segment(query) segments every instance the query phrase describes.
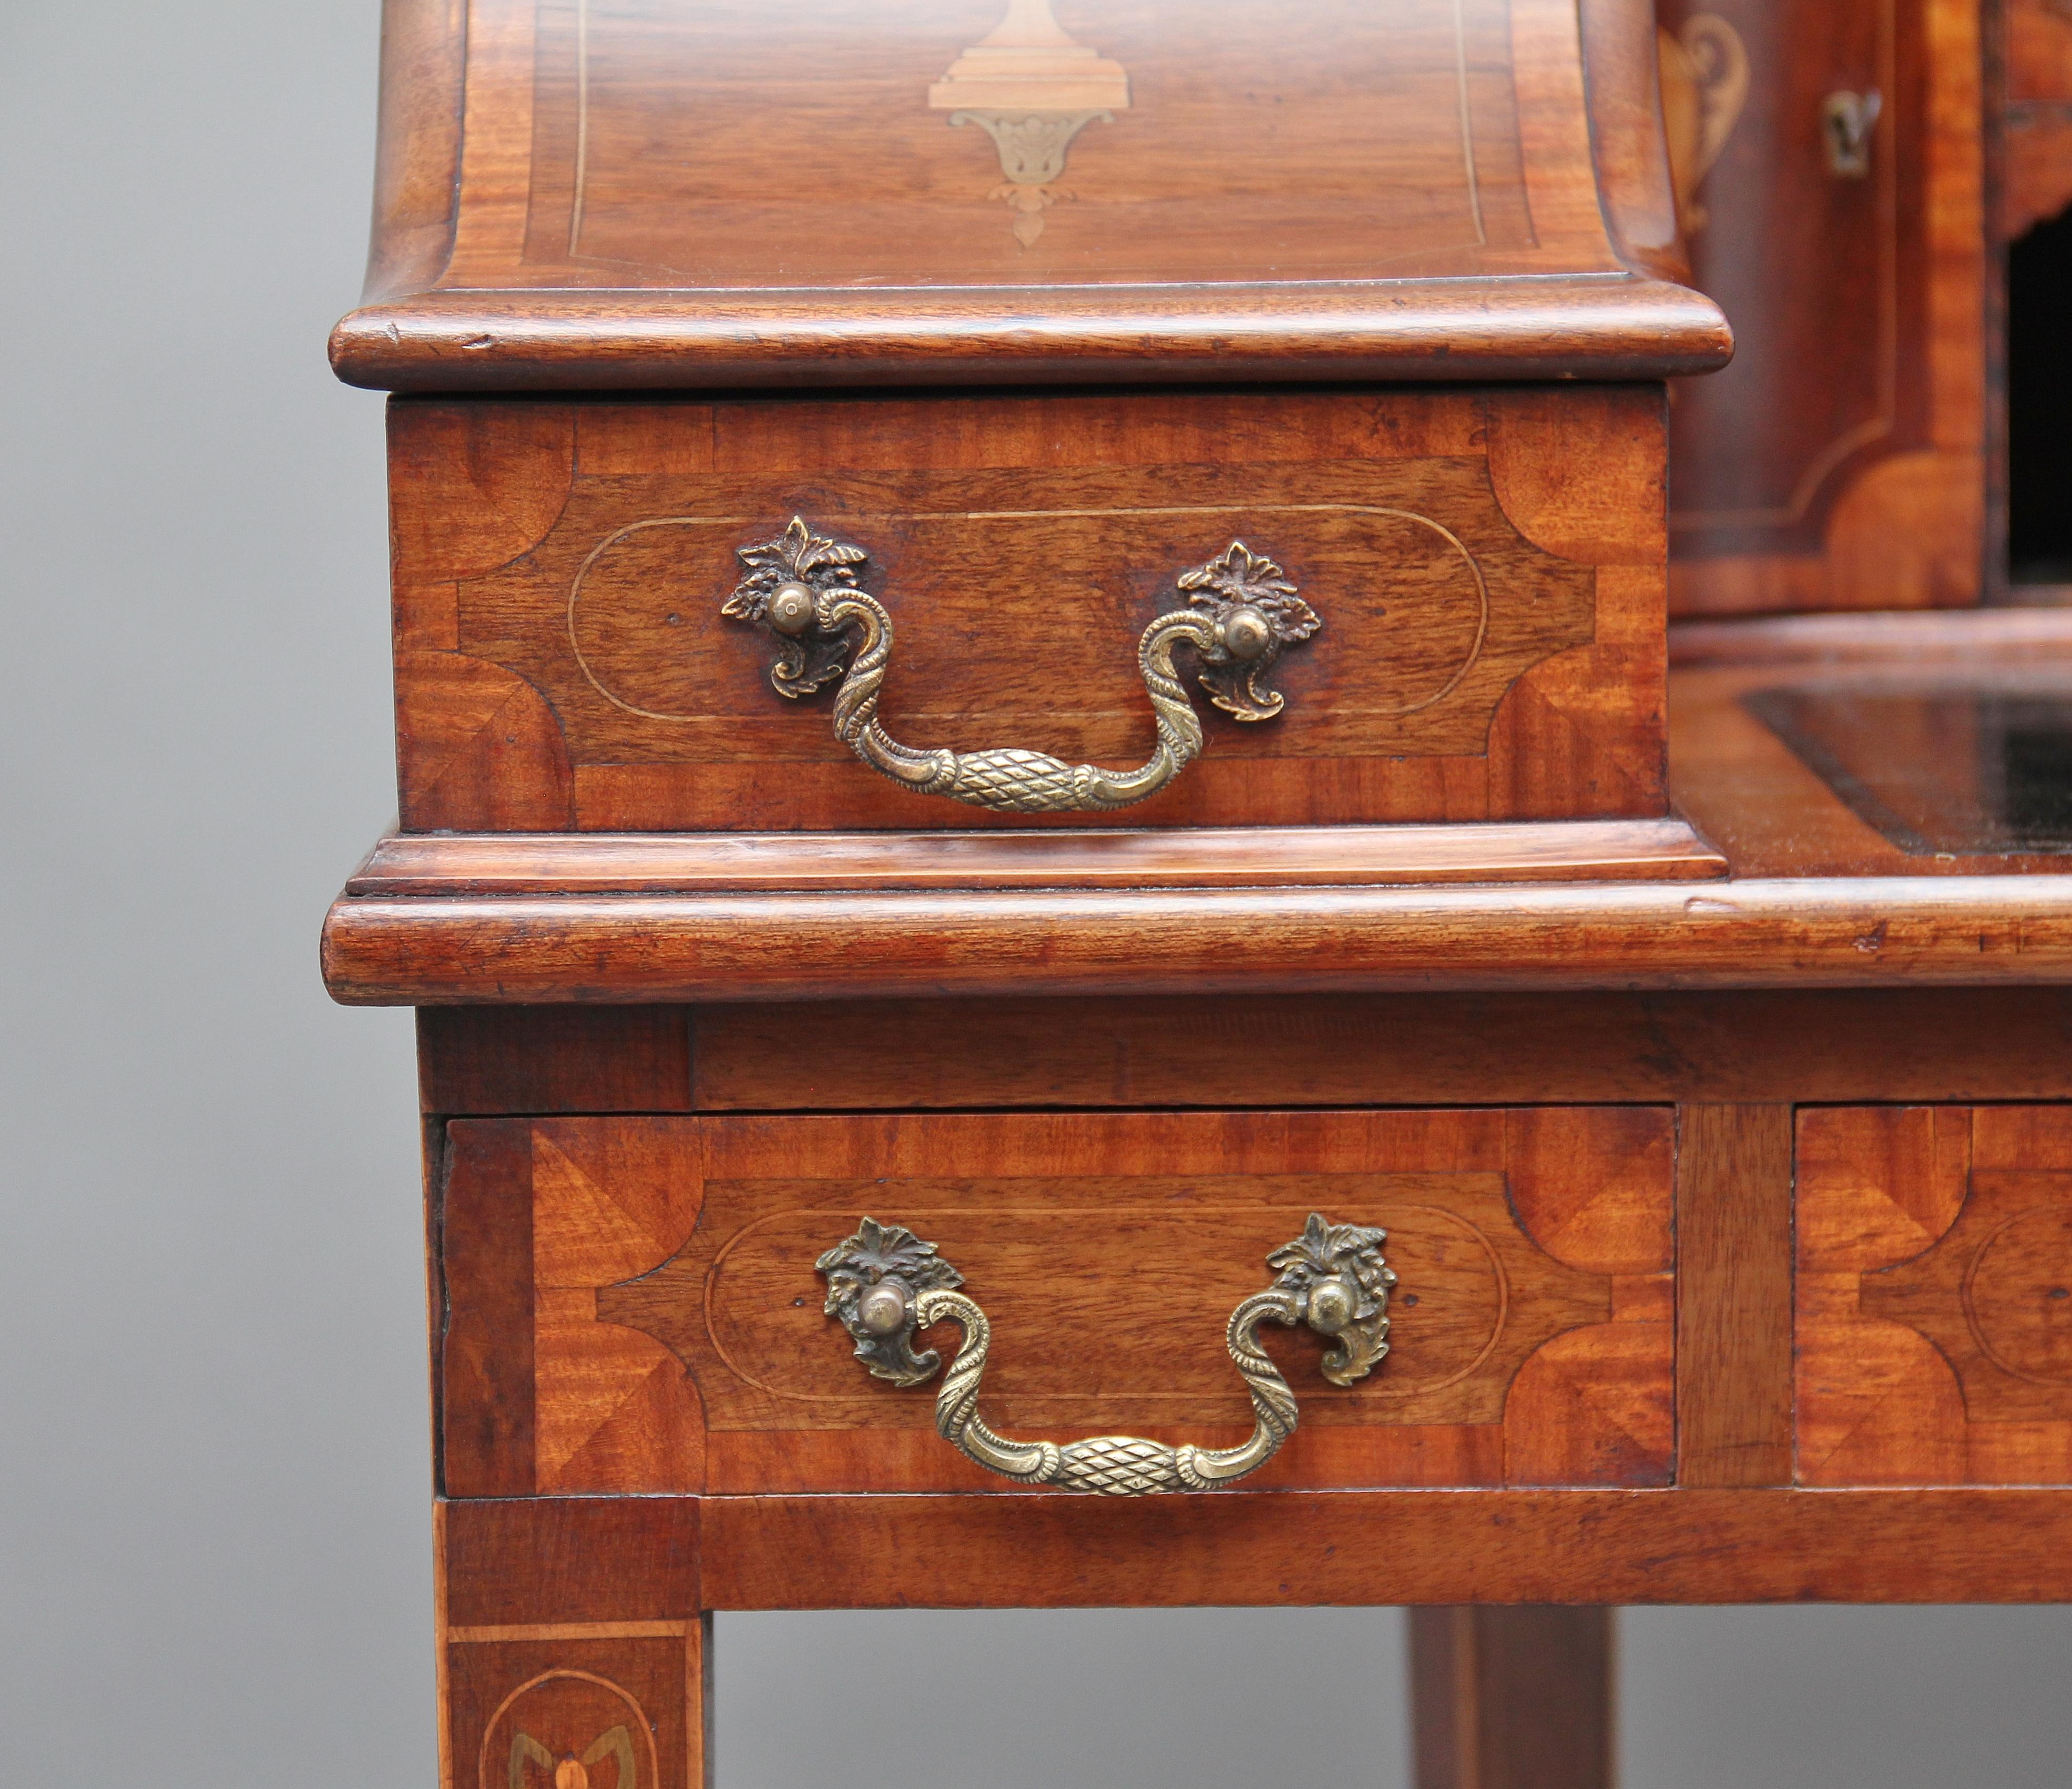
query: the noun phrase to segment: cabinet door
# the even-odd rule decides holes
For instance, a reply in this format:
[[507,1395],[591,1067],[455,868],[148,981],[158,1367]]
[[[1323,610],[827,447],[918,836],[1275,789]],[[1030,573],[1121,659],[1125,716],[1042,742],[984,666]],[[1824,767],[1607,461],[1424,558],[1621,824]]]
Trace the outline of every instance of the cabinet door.
[[1980,47],[1975,0],[1661,0],[1669,120],[1710,117],[1709,167],[1694,122],[1686,125],[1684,222],[1698,285],[1723,306],[1737,339],[1735,360],[1722,372],[1676,386],[1671,418],[1672,603],[1680,613],[1953,605],[1977,599],[1984,546],[1984,239]]

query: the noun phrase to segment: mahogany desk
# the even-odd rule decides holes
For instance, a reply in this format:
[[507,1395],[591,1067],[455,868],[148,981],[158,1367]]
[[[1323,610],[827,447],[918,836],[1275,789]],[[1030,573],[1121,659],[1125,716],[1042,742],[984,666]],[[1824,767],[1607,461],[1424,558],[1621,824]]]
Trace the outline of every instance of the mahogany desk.
[[[699,1755],[701,1621],[709,1609],[1363,1602],[1425,1605],[1413,1627],[1422,1783],[1605,1783],[1610,1656],[1601,1610],[1501,1606],[1649,1602],[2061,1600],[2072,1579],[2072,882],[2044,852],[2008,855],[2006,704],[2064,748],[2072,631],[2057,617],[1966,620],[1880,619],[1694,635],[1672,689],[1677,795],[1734,870],[1716,884],[974,892],[699,892],[679,865],[606,895],[558,881],[549,841],[384,842],[331,914],[325,961],[341,999],[417,1003],[440,1307],[442,1608],[452,1731],[476,1743],[500,1700],[539,1668],[589,1670],[639,1694],[666,1743]],[[1219,1167],[1298,1170],[1297,1204],[1359,1149],[1429,1172],[1507,1163],[1515,1228],[1449,1192],[1447,1210],[1508,1251],[1507,1311],[1477,1371],[1508,1396],[1382,1430],[1299,1430],[1256,1494],[1124,1502],[1042,1492],[978,1496],[926,1426],[872,1432],[885,1450],[842,1466],[812,1431],[705,1437],[678,1356],[643,1328],[584,1329],[607,1292],[675,1256],[709,1175],[786,1177],[930,1176],[927,1191],[869,1199],[957,1227],[942,1176],[979,1153],[1001,1173],[1137,1177],[1201,1166],[1202,1139]],[[1043,1283],[1156,1284],[1152,1244],[1095,1225],[1042,1240]],[[1800,746],[1887,774],[1852,808],[1757,716],[1805,694]],[[978,1240],[967,1278],[998,1292],[1030,1252]],[[1044,1339],[1088,1374],[1112,1338],[1093,1327]],[[1400,1359],[1422,1340],[1406,1260],[1395,1321]],[[1533,1298],[1561,1300],[1560,1333],[1523,1353]],[[843,1494],[757,1494],[837,1470]]]
[[1184,42],[1153,0],[911,0],[897,14],[828,3],[391,0],[370,294],[332,340],[341,376],[399,393],[388,412],[401,816],[330,913],[323,967],[337,998],[418,1008],[434,1397],[443,1783],[458,1789],[691,1789],[706,1780],[709,1611],[890,1606],[1412,1604],[1424,1789],[1601,1788],[1609,1774],[1607,1605],[1656,1601],[2056,1599],[2072,1592],[2072,826],[2065,804],[2072,634],[2050,615],[1707,625],[1667,650],[1669,385],[1726,360],[1727,320],[1688,281],[1649,7],[1637,0],[1207,0]]

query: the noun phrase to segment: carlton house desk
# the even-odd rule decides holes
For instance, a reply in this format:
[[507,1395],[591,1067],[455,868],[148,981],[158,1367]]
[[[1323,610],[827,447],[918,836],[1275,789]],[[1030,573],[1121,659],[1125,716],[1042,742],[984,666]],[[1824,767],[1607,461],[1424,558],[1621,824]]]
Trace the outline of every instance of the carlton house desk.
[[389,0],[368,290],[331,343],[340,377],[388,392],[399,814],[330,911],[323,964],[337,999],[417,1009],[428,1213],[442,1767],[446,1789],[702,1789],[711,1611],[900,1606],[1408,1604],[1421,1789],[1605,1789],[1611,1606],[1633,1602],[2053,1601],[2072,1595],[2072,566],[2058,329],[2072,273],[2072,16],[2058,1],[1284,0]]

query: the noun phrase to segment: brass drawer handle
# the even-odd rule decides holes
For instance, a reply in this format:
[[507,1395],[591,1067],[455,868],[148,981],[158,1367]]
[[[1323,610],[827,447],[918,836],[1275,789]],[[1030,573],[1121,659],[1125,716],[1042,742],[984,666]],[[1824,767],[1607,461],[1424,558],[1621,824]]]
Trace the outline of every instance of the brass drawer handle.
[[963,1277],[928,1244],[904,1228],[865,1218],[856,1233],[819,1257],[816,1268],[828,1280],[825,1312],[841,1320],[871,1375],[903,1387],[925,1383],[942,1364],[937,1352],[915,1353],[915,1332],[947,1317],[958,1323],[965,1335],[936,1397],[936,1429],[976,1464],[1013,1480],[1112,1496],[1216,1489],[1264,1465],[1297,1425],[1296,1396],[1256,1339],[1259,1324],[1268,1318],[1289,1326],[1302,1322],[1334,1342],[1320,1364],[1326,1379],[1347,1387],[1368,1374],[1388,1351],[1388,1296],[1397,1277],[1380,1254],[1387,1233],[1377,1228],[1334,1224],[1312,1213],[1303,1235],[1266,1258],[1279,1273],[1274,1285],[1240,1302],[1226,1327],[1226,1346],[1248,1390],[1256,1418],[1252,1436],[1237,1447],[1216,1450],[1124,1437],[1100,1437],[1066,1443],[1016,1441],[995,1433],[978,1417],[976,1405],[991,1341],[990,1325],[978,1304],[955,1289]]
[[1284,647],[1309,638],[1322,621],[1272,561],[1253,554],[1241,541],[1176,580],[1189,604],[1153,620],[1138,642],[1139,667],[1157,718],[1157,744],[1149,760],[1135,770],[1114,770],[1013,747],[969,753],[907,746],[890,737],[878,718],[879,694],[894,646],[894,624],[883,606],[856,582],[869,557],[861,547],[816,535],[796,516],[778,538],[737,549],[748,574],[722,605],[722,614],[767,630],[779,648],[770,679],[779,693],[796,700],[841,678],[834,703],[834,733],[865,763],[906,788],[1007,812],[1100,812],[1125,806],[1155,794],[1200,753],[1203,730],[1174,666],[1174,650],[1182,643],[1194,646],[1202,661],[1198,679],[1217,706],[1244,722],[1268,721],[1281,712],[1285,699],[1260,682]]

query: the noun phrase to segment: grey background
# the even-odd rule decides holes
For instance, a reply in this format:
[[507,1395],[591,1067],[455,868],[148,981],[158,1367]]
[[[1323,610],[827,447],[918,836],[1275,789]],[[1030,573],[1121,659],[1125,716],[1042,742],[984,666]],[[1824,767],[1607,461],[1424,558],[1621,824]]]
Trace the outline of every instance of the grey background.
[[[372,174],[377,0],[19,1],[0,11],[0,376],[6,389],[1,506],[6,1123],[0,1146],[0,1736],[10,1770],[92,1784],[352,1786],[434,1780],[422,1292],[409,1018],[331,1007],[316,979],[317,922],[343,874],[391,813],[379,400],[331,382],[323,333],[356,293]],[[1276,1777],[1387,1787],[1405,1780],[1400,1619],[1393,1611],[722,1617],[719,1668],[722,1789],[787,1789],[850,1773],[926,1789],[1237,1784]],[[1641,1789],[2064,1783],[2072,1745],[2071,1626],[2062,1611],[1663,1611],[1629,1615],[1622,1721],[1629,1784]],[[952,1706],[956,1745],[928,1740]]]

